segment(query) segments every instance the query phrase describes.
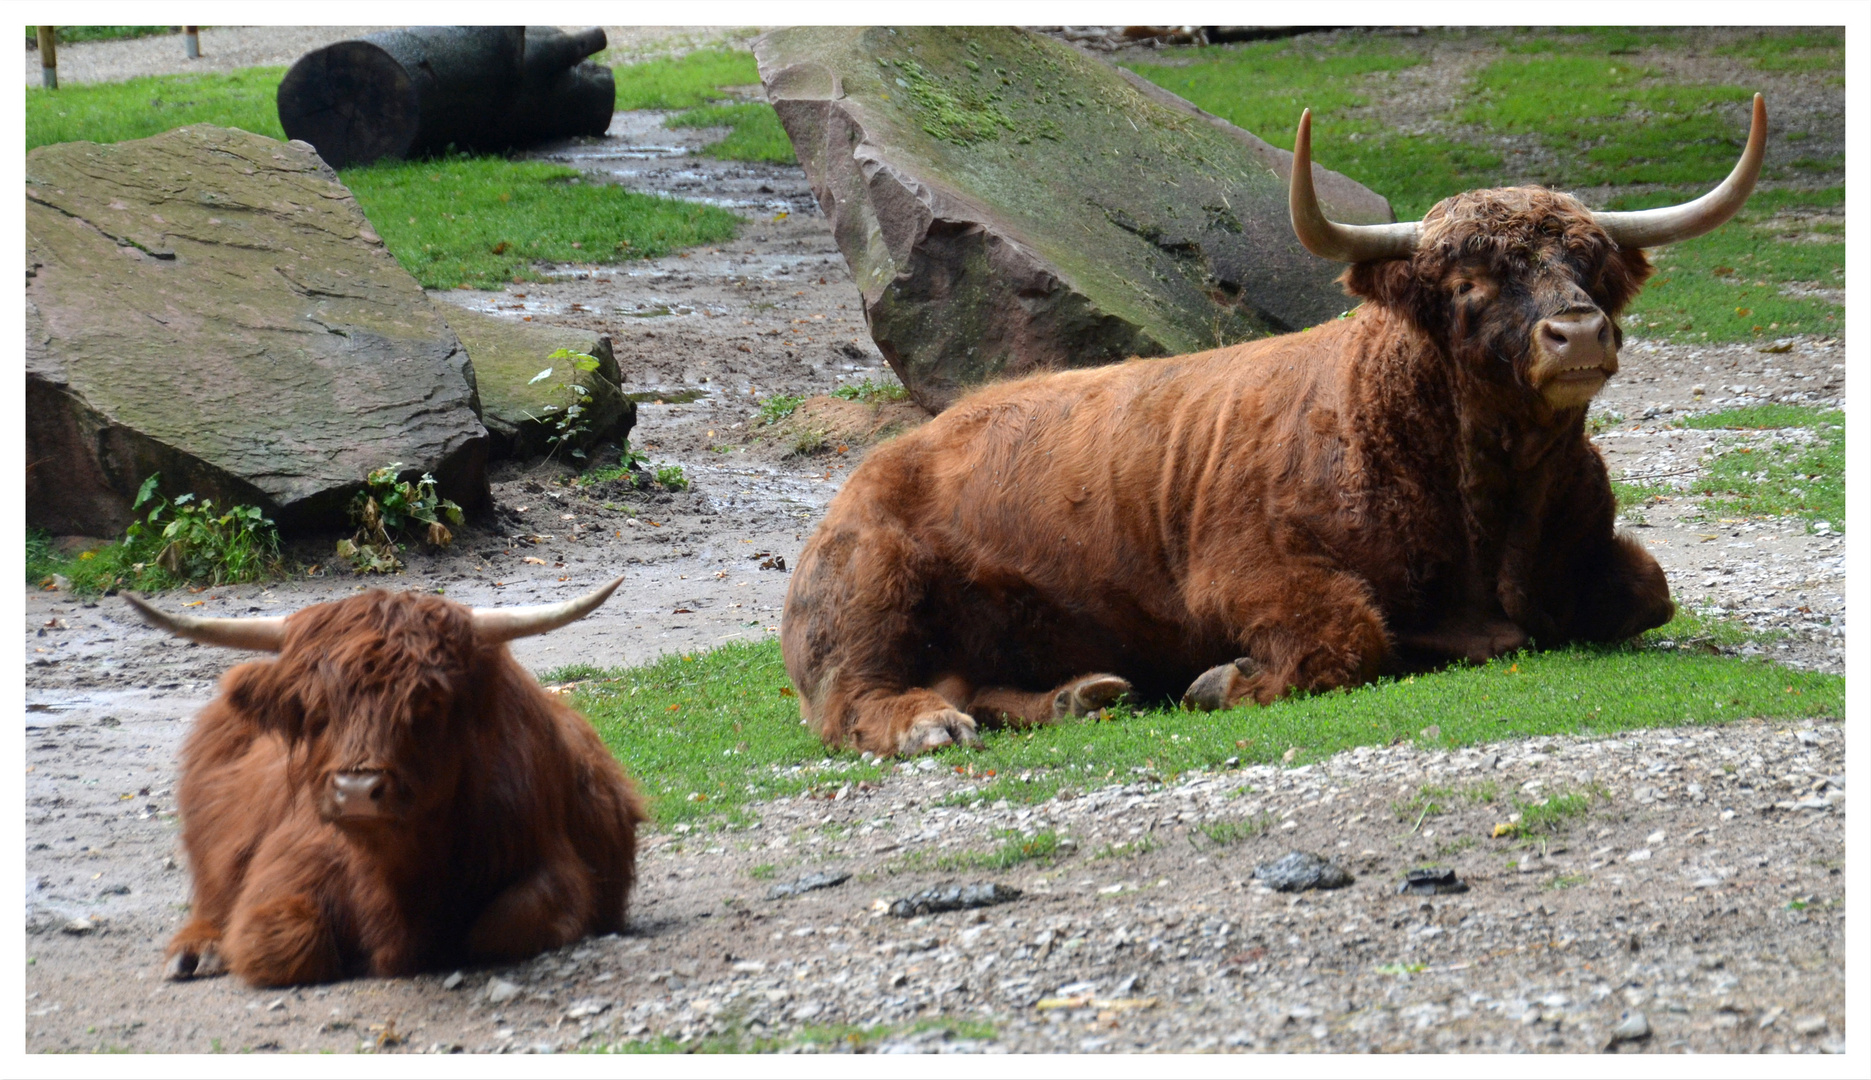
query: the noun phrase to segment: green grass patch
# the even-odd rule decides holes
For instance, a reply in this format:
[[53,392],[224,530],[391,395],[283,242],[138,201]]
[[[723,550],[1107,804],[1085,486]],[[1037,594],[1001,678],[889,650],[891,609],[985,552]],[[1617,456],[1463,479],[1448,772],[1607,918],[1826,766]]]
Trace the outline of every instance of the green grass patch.
[[831,396],[845,400],[867,402],[900,401],[907,400],[909,395],[906,387],[899,383],[879,383],[867,378],[857,383],[840,385],[831,392]]
[[550,683],[578,682],[574,700],[650,801],[655,818],[662,826],[735,820],[745,804],[810,791],[830,795],[841,785],[879,778],[885,766],[867,764],[848,754],[828,755],[818,737],[800,722],[797,701],[785,676],[776,640],[730,644],[699,654],[671,655],[644,667],[604,670],[582,665],[558,669],[542,677]]
[[1265,835],[1272,829],[1277,820],[1272,814],[1261,814],[1249,819],[1222,819],[1201,823],[1196,831],[1215,847],[1228,846]]
[[725,88],[759,84],[761,80],[751,51],[724,49],[699,49],[675,58],[660,58],[613,68],[617,110],[675,110],[690,109],[728,96]]
[[[1607,734],[1630,729],[1717,723],[1752,717],[1776,720],[1843,715],[1844,678],[1692,649],[1623,646],[1533,653],[1330,693],[1290,698],[1267,707],[1208,713],[1112,710],[1112,719],[1065,723],[1021,731],[989,731],[980,750],[948,749],[933,755],[939,767],[963,766],[1009,778],[1030,772],[1036,784],[1087,789],[1142,779],[1172,782],[1185,771],[1225,768],[1230,757],[1249,763],[1278,763],[1289,747],[1300,764],[1355,747],[1413,740],[1431,724],[1440,727],[1437,746],[1456,747],[1519,737]],[[890,763],[867,764],[846,750],[829,754],[800,718],[774,639],[622,669],[565,668],[544,676],[552,682],[579,681],[575,702],[642,786],[663,825],[743,815],[746,803],[813,790],[827,795],[843,784],[877,778]],[[1661,641],[1691,622],[1687,613],[1648,639]],[[1484,798],[1481,789],[1457,797]]]
[[990,871],[1003,871],[1028,862],[1038,861],[1050,864],[1057,859],[1059,838],[1053,830],[1044,830],[1027,837],[1014,830],[1003,830],[998,834],[1002,842],[987,851],[967,851],[941,854],[930,860],[934,868],[945,872]]
[[1821,27],[1788,27],[1774,31],[1758,31],[1746,38],[1717,47],[1714,54],[1747,58],[1758,70],[1803,72],[1836,71],[1843,66],[1844,36],[1841,28]]
[[759,412],[762,421],[769,425],[779,423],[790,417],[804,400],[804,395],[777,395],[760,401]]
[[1696,648],[1707,650],[1734,649],[1747,644],[1769,644],[1785,635],[1776,631],[1758,631],[1751,628],[1743,621],[1725,616],[1698,612],[1680,603],[1670,623],[1643,633],[1642,640],[1646,645],[1661,647]]
[[223,74],[141,77],[118,82],[69,85],[52,91],[30,86],[26,92],[26,148],[79,140],[109,143],[152,136],[187,124],[206,123],[238,128],[277,139],[286,138],[277,118],[276,91],[286,69],[277,67],[243,69]]
[[731,129],[727,136],[702,148],[701,155],[723,160],[754,161],[795,164],[797,160],[790,140],[772,107],[764,103],[707,104],[668,118],[665,124],[671,128],[703,128],[726,127]]
[[615,185],[585,183],[577,170],[552,163],[458,156],[435,160],[377,164],[343,171],[343,179],[398,261],[426,288],[498,288],[511,281],[542,281],[536,262],[614,263],[630,259],[659,257],[679,249],[733,238],[742,219],[720,208],[633,193]]
[[1603,791],[1585,789],[1567,791],[1530,801],[1515,800],[1514,806],[1519,815],[1518,825],[1520,833],[1537,836],[1555,836],[1567,831],[1573,822],[1587,813],[1595,801],[1603,797]]
[[1809,530],[1824,520],[1833,532],[1845,532],[1845,430],[1843,412],[1788,405],[1764,405],[1724,411],[1680,420],[1680,426],[1708,430],[1737,430],[1760,431],[1804,429],[1813,437],[1803,442],[1729,442],[1718,448],[1717,455],[1694,487],[1703,497],[1703,510],[1715,517],[1793,516],[1809,521]]

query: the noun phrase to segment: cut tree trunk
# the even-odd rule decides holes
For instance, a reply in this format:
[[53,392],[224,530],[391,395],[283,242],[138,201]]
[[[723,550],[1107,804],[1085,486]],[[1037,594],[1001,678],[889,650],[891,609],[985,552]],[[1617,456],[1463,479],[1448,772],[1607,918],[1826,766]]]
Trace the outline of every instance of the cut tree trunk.
[[381,159],[432,156],[453,149],[480,152],[500,151],[567,136],[603,134],[609,124],[615,93],[610,70],[584,59],[606,47],[605,33],[597,27],[569,35],[550,27],[492,27],[442,26],[385,31],[318,49],[299,58],[281,82],[276,102],[287,137],[309,142],[334,169]]

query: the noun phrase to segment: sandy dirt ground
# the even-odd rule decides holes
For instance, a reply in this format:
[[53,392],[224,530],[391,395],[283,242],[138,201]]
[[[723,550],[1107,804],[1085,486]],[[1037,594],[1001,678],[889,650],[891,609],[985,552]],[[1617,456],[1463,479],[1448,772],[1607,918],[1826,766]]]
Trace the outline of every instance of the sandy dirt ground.
[[[1838,1051],[1845,1049],[1844,729],[1837,721],[1637,732],[1618,739],[1517,740],[1450,753],[1405,746],[1360,749],[1305,768],[1249,767],[1100,789],[1030,807],[953,799],[978,781],[911,761],[876,785],[841,781],[842,758],[801,766],[819,779],[808,795],[753,807],[757,822],[743,831],[651,831],[629,931],[514,964],[270,992],[229,979],[162,982],[161,947],[183,919],[189,891],[173,797],[175,751],[233,655],[158,636],[117,601],[29,589],[25,601],[25,1046],[28,1051],[563,1052],[644,1039],[815,1052],[854,1048],[838,1024],[888,1029],[856,1046],[899,1052],[1114,1052],[1143,1050]],[[487,606],[556,600],[622,574],[626,584],[606,607],[573,628],[515,644],[520,661],[539,672],[573,661],[617,665],[775,632],[788,575],[759,565],[774,554],[791,562],[872,435],[916,422],[916,415],[815,400],[785,427],[758,423],[760,400],[892,377],[866,335],[857,293],[798,168],[713,162],[687,153],[709,133],[668,131],[650,114],[619,114],[609,139],[545,152],[637,189],[719,202],[750,218],[737,241],[623,267],[565,267],[555,281],[437,298],[508,317],[599,328],[612,336],[629,391],[645,395],[633,443],[654,462],[680,464],[694,484],[677,494],[563,485],[569,469],[540,461],[496,470],[494,519],[464,531],[448,555],[413,554],[397,585]],[[1657,502],[1626,522],[1667,569],[1680,602],[1712,606],[1784,637],[1760,652],[1795,667],[1844,670],[1844,539],[1790,522],[1699,521],[1687,496]],[[1667,428],[1673,414],[1759,400],[1843,405],[1845,352],[1839,340],[1800,338],[1780,353],[1631,341],[1622,370],[1594,407],[1611,470],[1686,485],[1727,436]],[[1476,805],[1412,826],[1389,808],[1422,785],[1486,783],[1510,793],[1597,783],[1608,794],[1563,838],[1504,854],[1487,836],[1493,810]],[[1024,892],[1006,905],[899,920],[878,904],[937,883],[933,855],[989,847],[997,830],[1045,828],[1073,840],[1063,860],[983,876]],[[282,614],[374,584],[323,567],[310,577],[164,598],[211,615]],[[1358,878],[1348,889],[1287,895],[1257,885],[1253,867],[1295,848],[1330,855]],[[1398,895],[1402,873],[1427,859],[1453,867],[1471,889],[1455,895]],[[841,886],[774,900],[769,886],[824,869],[851,873]],[[1203,825],[1260,822],[1258,836],[1217,847]],[[293,554],[318,563],[330,548],[306,545]]]

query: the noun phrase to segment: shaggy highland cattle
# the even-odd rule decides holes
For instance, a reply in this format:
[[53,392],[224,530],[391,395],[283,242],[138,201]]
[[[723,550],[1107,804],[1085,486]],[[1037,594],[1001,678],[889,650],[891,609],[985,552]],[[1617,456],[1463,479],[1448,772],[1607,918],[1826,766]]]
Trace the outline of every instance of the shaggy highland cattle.
[[1759,173],[1767,133],[1764,103],[1756,96],[1748,145],[1732,174],[1709,195],[1677,207],[1597,214],[1570,196],[1535,187],[1470,191],[1441,201],[1419,222],[1347,227],[1325,219],[1312,190],[1309,112],[1300,120],[1289,192],[1294,231],[1312,253],[1351,264],[1341,281],[1362,302],[1350,316],[1306,331],[1187,356],[1038,375],[976,391],[919,430],[877,449],[851,477],[799,558],[782,617],[782,653],[805,715],[827,742],[890,755],[977,741],[977,724],[1036,724],[1095,711],[1128,691],[1209,709],[1364,682],[1383,673],[1578,641],[1615,642],[1666,622],[1674,611],[1662,569],[1635,540],[1617,534],[1606,467],[1585,433],[1586,406],[1618,367],[1619,315],[1652,270],[1642,249],[1706,233],[1740,210]]
[[183,746],[178,803],[193,882],[192,916],[168,946],[167,977],[186,978],[234,972],[255,986],[319,983],[353,975],[400,975],[472,959],[515,959],[624,927],[643,803],[588,723],[539,687],[503,643],[570,623],[600,606],[617,583],[574,601],[532,608],[473,610],[437,596],[375,590],[278,618],[218,619],[170,615],[126,595],[150,623],[196,642],[279,653],[230,670]]

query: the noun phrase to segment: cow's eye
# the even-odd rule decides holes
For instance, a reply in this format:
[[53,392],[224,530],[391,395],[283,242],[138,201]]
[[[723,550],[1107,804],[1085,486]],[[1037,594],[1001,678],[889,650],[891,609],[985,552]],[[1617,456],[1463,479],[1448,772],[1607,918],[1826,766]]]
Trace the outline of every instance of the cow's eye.
[[1469,281],[1462,281],[1455,286],[1455,296],[1462,297],[1472,292],[1475,287],[1474,283]]

